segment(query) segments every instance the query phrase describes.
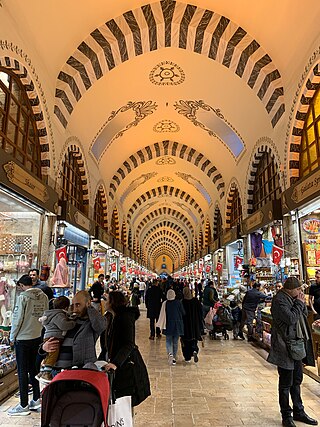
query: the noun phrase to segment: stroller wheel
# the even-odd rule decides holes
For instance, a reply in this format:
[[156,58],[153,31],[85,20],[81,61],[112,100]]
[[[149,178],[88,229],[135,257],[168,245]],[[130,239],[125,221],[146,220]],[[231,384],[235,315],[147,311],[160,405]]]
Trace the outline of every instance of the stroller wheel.
[[227,332],[226,331],[225,340],[229,340],[229,336]]

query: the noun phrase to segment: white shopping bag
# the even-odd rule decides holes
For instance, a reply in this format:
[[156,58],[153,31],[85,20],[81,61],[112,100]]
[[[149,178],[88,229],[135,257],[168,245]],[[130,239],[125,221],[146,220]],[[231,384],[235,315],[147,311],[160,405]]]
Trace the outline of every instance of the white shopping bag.
[[117,398],[114,404],[110,403],[108,410],[108,427],[133,427],[132,413],[131,402],[131,396],[126,396],[119,398]]

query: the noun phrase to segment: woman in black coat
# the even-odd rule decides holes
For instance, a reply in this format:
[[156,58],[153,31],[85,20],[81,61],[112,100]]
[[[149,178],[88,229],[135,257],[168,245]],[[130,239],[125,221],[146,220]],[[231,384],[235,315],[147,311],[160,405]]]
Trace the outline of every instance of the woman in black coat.
[[183,317],[184,325],[184,334],[181,338],[182,351],[184,358],[186,362],[190,362],[192,357],[194,358],[194,362],[198,363],[198,351],[199,353],[198,341],[202,341],[203,326],[202,311],[202,307],[200,301],[196,298],[192,298],[192,293],[188,286],[183,289],[183,296],[184,298],[182,302],[185,312],[185,316]]
[[124,396],[132,396],[132,406],[136,406],[146,399],[151,394],[148,373],[141,355],[135,343],[135,321],[139,318],[140,314],[137,307],[128,307],[126,298],[123,293],[118,291],[110,292],[107,298],[106,304],[108,324],[104,337],[101,353],[99,357],[100,360],[107,360],[106,370],[114,369],[115,373],[113,384],[113,389],[116,398]]

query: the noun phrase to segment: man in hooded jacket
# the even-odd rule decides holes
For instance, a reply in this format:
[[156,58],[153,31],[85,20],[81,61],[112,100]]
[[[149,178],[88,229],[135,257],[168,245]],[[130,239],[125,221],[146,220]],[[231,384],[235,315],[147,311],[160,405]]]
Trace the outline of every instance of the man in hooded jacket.
[[[22,416],[30,414],[30,409],[36,410],[41,407],[39,383],[35,378],[37,373],[36,364],[36,359],[39,346],[41,342],[41,334],[42,326],[38,319],[43,315],[44,311],[48,309],[48,297],[41,289],[33,287],[32,278],[28,275],[23,275],[17,283],[21,288],[22,291],[17,299],[12,318],[12,325],[10,335],[10,341],[14,343],[15,349],[18,373],[20,397],[20,403],[8,411],[8,414],[12,416]],[[33,388],[33,398],[29,405],[28,398],[28,376]]]
[[[285,427],[295,427],[294,421],[299,421],[309,425],[316,425],[319,423],[310,417],[305,413],[301,395],[300,387],[303,379],[303,363],[307,365],[314,366],[315,362],[312,345],[310,329],[307,320],[308,311],[305,302],[305,297],[301,287],[300,281],[295,277],[289,277],[284,283],[283,288],[274,296],[271,309],[272,319],[271,348],[268,360],[269,362],[278,366],[279,382],[278,390],[279,394],[279,402],[282,418],[282,425]],[[294,354],[290,347],[299,339],[303,344],[301,355]],[[290,396],[292,400],[293,408],[291,408],[289,400]]]

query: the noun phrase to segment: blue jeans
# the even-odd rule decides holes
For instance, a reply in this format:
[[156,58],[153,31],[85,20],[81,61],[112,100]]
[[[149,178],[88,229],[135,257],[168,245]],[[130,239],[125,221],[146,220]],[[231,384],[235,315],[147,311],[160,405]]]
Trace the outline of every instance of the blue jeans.
[[36,362],[39,346],[41,343],[41,337],[29,340],[17,340],[15,343],[15,349],[17,365],[19,385],[20,397],[20,402],[21,406],[26,407],[28,404],[28,387],[29,379],[33,389],[33,400],[37,401],[40,397],[40,393],[39,382],[35,378],[38,372],[36,366]]
[[175,359],[176,357],[178,348],[178,344],[179,336],[173,335],[166,335],[166,346],[167,352],[168,354],[172,354]]

